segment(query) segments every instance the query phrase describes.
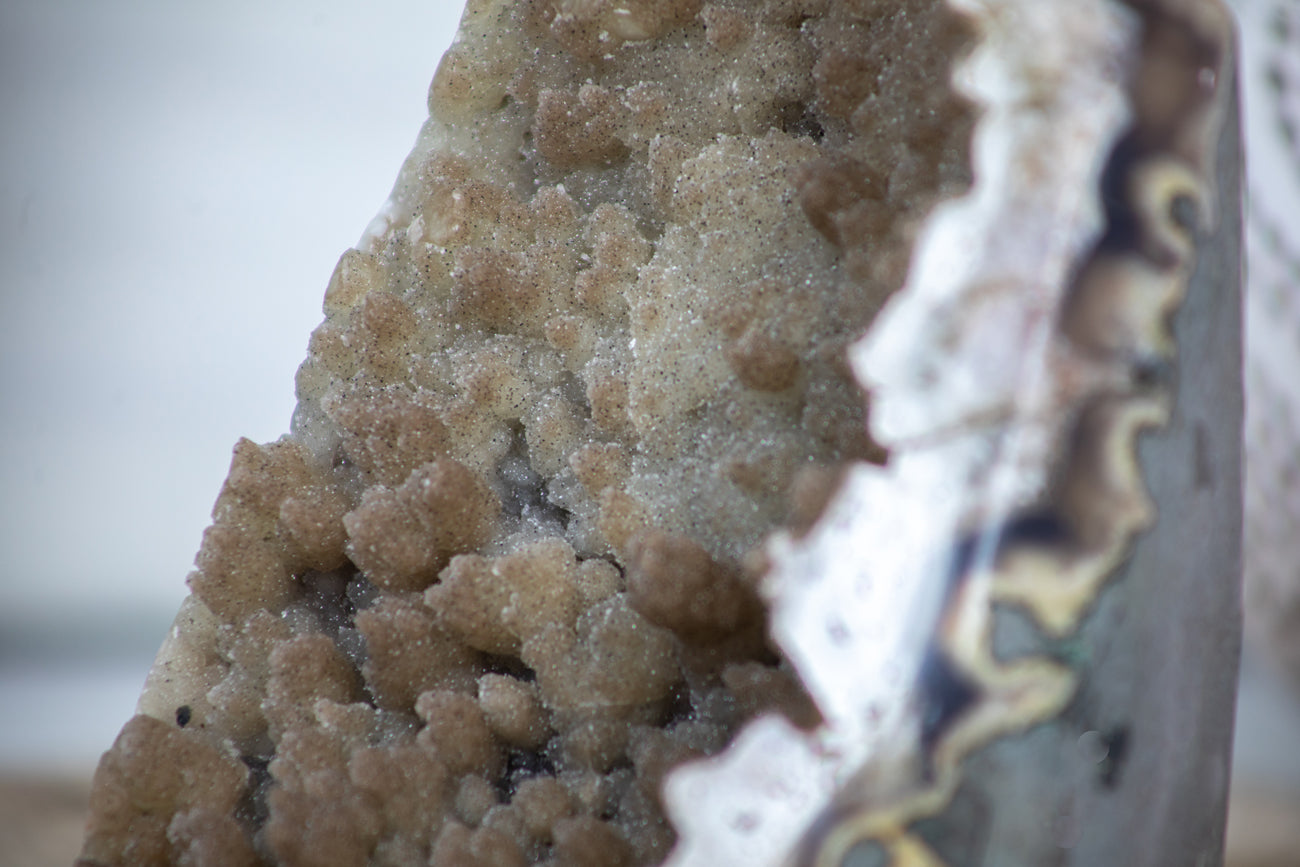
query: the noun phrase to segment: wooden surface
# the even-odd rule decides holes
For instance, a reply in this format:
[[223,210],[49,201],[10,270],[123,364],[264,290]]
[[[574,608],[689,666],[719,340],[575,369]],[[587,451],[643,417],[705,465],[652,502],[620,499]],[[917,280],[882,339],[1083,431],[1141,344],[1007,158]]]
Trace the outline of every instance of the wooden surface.
[[1279,794],[1264,790],[1241,787],[1233,791],[1231,799],[1227,835],[1227,853],[1226,867],[1300,867],[1300,794]]
[[70,867],[79,851],[88,809],[89,779],[54,779],[6,777],[0,779],[0,867]]
[[[34,778],[0,778],[0,867],[70,867],[79,851],[89,792],[88,780]],[[1281,794],[1239,786],[1233,793],[1228,828],[1228,849],[1226,867],[1300,867],[1300,794]]]

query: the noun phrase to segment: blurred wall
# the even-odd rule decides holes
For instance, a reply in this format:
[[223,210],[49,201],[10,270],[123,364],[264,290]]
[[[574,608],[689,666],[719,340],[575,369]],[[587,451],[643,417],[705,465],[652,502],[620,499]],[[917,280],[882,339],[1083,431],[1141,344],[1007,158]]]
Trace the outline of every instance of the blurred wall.
[[426,87],[459,19],[460,2],[239,0],[208,4],[134,0],[5,0],[0,9],[0,552],[0,769],[52,763],[88,768],[129,715],[150,661],[186,591],[184,583],[238,436],[269,442],[286,431],[294,402],[293,381],[336,259],[358,237],[385,198],[426,114]]

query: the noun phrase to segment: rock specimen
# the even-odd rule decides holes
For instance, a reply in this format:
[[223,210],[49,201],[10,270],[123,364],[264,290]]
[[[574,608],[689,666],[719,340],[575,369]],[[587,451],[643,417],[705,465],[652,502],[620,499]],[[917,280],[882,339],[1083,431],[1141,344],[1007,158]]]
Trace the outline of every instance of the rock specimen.
[[661,863],[675,840],[662,811],[660,782],[675,764],[720,750],[747,720],[768,709],[810,728],[820,717],[768,637],[756,582],[765,565],[762,543],[777,527],[802,532],[817,517],[846,462],[883,462],[885,452],[866,435],[865,399],[844,355],[904,276],[915,230],[932,205],[967,188],[972,112],[947,84],[970,34],[942,0],[628,0],[473,0],[429,90],[430,118],[383,214],[337,265],[299,379],[292,433],[272,444],[239,443],[189,582],[192,591],[151,673],[139,709],[98,768],[82,865],[623,865]]
[[890,451],[887,466],[854,465],[815,525],[799,539],[778,533],[768,545],[770,567],[760,583],[773,636],[823,717],[810,731],[770,713],[746,724],[720,755],[671,772],[664,789],[667,812],[680,838],[667,867],[751,864],[766,867],[1014,867],[1221,864],[1240,635],[1241,515],[1240,161],[1231,16],[1216,0],[951,0],[969,15],[978,43],[954,71],[954,85],[977,106],[970,191],[937,206],[923,226],[905,282],[849,353],[856,374],[872,394],[870,432]]

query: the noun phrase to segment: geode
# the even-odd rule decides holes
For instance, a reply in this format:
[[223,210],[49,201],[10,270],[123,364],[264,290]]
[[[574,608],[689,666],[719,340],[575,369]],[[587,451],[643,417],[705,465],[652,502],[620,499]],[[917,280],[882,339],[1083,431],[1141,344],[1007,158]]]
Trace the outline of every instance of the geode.
[[[1172,786],[1226,762],[1235,632],[1239,387],[1233,391],[1234,213],[1230,36],[1221,9],[1202,0],[670,0],[472,0],[429,90],[430,116],[384,210],[334,270],[298,381],[292,432],[273,444],[238,443],[179,614],[132,719],[98,768],[82,864],[308,865],[969,864],[1104,863],[1191,863],[1220,844],[1225,777],[1139,811],[1140,773]],[[1100,755],[1081,790],[1060,775],[1066,745],[1088,743]],[[1066,822],[1103,815],[1106,841],[1080,844],[1059,829]],[[1138,432],[1165,424],[1167,442],[1135,452]],[[1205,329],[1214,326],[1199,360],[1175,353]],[[1192,442],[1201,475],[1181,475],[1183,441]],[[1193,723],[1182,739],[1161,729],[1177,710]],[[1215,612],[1191,651],[1176,640]],[[1171,545],[1175,532],[1196,526],[1194,543]]]

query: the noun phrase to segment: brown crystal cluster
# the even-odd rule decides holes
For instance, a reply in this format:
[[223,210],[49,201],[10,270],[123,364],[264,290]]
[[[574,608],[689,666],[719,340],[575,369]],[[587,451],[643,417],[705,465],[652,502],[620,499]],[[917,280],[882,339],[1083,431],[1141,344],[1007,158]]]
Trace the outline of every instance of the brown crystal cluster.
[[790,669],[769,646],[756,585],[763,539],[776,528],[805,526],[845,461],[883,459],[864,431],[865,399],[845,365],[844,351],[903,277],[913,230],[930,205],[966,184],[970,115],[946,83],[966,35],[940,0],[775,0],[705,3],[695,0],[473,0],[430,89],[431,116],[379,228],[338,262],[299,380],[294,432],[269,446],[241,441],[200,551],[188,598],[150,676],[140,708],[98,770],[83,865],[629,865],[661,862],[675,839],[659,808],[659,782],[676,763],[719,750],[744,720],[770,709],[811,725],[817,716]]

